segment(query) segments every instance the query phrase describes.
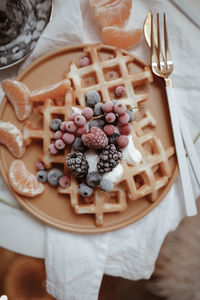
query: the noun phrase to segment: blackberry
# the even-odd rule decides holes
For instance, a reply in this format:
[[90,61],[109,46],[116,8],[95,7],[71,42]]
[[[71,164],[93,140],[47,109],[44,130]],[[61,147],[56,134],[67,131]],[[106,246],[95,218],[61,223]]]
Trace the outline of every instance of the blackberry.
[[83,178],[87,175],[89,166],[87,160],[85,156],[82,152],[78,151],[73,152],[75,153],[70,153],[66,158],[66,163],[69,169],[75,176],[79,178]]
[[99,160],[97,164],[97,168],[99,173],[101,174],[109,172],[118,165],[119,162],[122,158],[122,152],[119,150],[117,148],[114,144],[109,144],[111,145],[106,146],[99,156]]
[[120,135],[119,134],[115,132],[115,133],[110,136],[108,136],[108,143],[111,144],[117,145],[117,140]]

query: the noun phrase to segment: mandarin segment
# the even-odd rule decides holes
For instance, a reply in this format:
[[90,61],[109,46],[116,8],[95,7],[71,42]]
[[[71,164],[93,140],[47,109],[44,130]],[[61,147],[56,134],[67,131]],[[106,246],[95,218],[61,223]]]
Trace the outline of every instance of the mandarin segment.
[[6,146],[13,156],[17,158],[21,158],[23,155],[25,151],[25,145],[24,147],[23,137],[21,132],[16,126],[9,122],[0,121],[0,143]]
[[43,193],[44,189],[44,185],[37,180],[36,176],[27,170],[25,165],[23,161],[21,160],[14,160],[10,165],[8,177],[9,177],[9,182],[14,191],[24,196],[31,197],[35,197]]

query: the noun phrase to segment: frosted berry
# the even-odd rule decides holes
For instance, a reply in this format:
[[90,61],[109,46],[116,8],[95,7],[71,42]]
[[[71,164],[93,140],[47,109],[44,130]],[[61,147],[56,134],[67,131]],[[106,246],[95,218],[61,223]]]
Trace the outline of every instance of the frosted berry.
[[91,91],[89,91],[86,96],[86,99],[88,106],[92,107],[96,106],[94,105],[101,101],[101,99],[100,95],[97,91],[93,90]]
[[101,174],[109,172],[113,170],[118,164],[122,158],[122,152],[113,144],[111,144],[107,146],[103,149],[99,157],[99,160],[97,164],[97,168],[99,173]]
[[111,113],[107,113],[105,117],[105,120],[109,123],[113,123],[115,121],[116,117],[114,113],[110,112]]
[[102,105],[102,103],[100,102],[96,104],[95,105],[93,110],[94,112],[94,116],[99,116],[103,114]]
[[90,172],[86,177],[86,181],[87,185],[93,188],[94,188],[94,187],[99,185],[102,177],[101,176],[98,172]]
[[115,133],[108,137],[108,141],[110,145],[111,144],[117,145],[117,140],[119,136],[119,134],[115,132]]
[[84,197],[90,197],[92,195],[93,191],[93,189],[86,184],[85,183],[81,183],[83,184],[80,184],[79,189],[79,194]]
[[81,114],[79,113],[75,112],[71,114],[73,115],[70,116],[70,121],[74,121],[75,117]]
[[120,128],[120,134],[123,135],[127,135],[131,134],[132,126],[128,123],[129,124],[122,125]]
[[135,115],[133,111],[131,110],[126,110],[126,112],[129,116],[129,122],[131,122],[135,119]]
[[102,127],[104,127],[106,123],[104,119],[105,118],[98,118],[100,119],[92,120],[89,124],[89,129],[93,128],[91,127],[96,127],[102,129],[104,128]]
[[47,180],[47,172],[45,170],[42,170],[38,171],[36,176],[38,180],[39,181],[43,183],[45,183]]
[[112,112],[114,107],[114,105],[112,101],[109,101],[105,103],[102,105],[102,110],[107,113],[110,112]]
[[67,176],[63,176],[61,177],[60,177],[59,181],[59,185],[64,188],[65,188],[69,187],[71,182],[70,183],[70,178]]
[[106,135],[111,136],[115,131],[115,127],[112,125],[106,125],[104,128],[104,133],[105,131]]
[[62,124],[62,120],[58,119],[54,119],[50,122],[50,126],[51,130],[56,131],[60,129],[60,125]]
[[79,115],[75,117],[74,121],[75,125],[78,125],[76,126],[81,127],[85,125],[86,121],[85,117],[81,115]]
[[60,125],[60,129],[62,132],[66,132],[66,126],[67,122],[66,121],[62,122],[62,124]]
[[85,57],[81,57],[79,62],[79,66],[82,67],[86,66],[91,64],[91,61],[89,57],[87,56],[83,56]]
[[74,141],[72,146],[75,151],[85,152],[88,148],[85,146],[81,138],[77,137],[76,137]]
[[58,153],[58,152],[57,148],[56,148],[54,143],[53,143],[49,145],[49,148],[50,154],[54,155]]
[[68,121],[65,125],[67,131],[71,133],[74,133],[76,131],[77,127],[74,121]]
[[90,148],[97,149],[103,149],[108,143],[108,139],[105,133],[100,129],[96,127],[92,127],[87,133],[82,135],[82,140],[85,145]]
[[63,137],[63,141],[67,144],[72,144],[73,143],[75,138],[74,134],[70,133],[66,133],[68,132],[64,133]]
[[36,163],[36,170],[39,171],[46,169],[45,168],[44,164],[42,162],[38,161]]
[[115,93],[117,97],[121,97],[125,95],[126,93],[126,88],[123,86],[117,86],[115,90]]
[[122,125],[127,124],[129,121],[129,116],[126,112],[122,114],[118,117],[118,122]]
[[77,151],[73,152],[75,153],[70,153],[66,158],[66,163],[69,169],[75,176],[79,178],[83,178],[87,175],[89,166],[86,158],[84,154],[84,153]]
[[65,144],[63,140],[64,139],[58,139],[55,141],[55,145],[56,149],[61,150],[65,148]]
[[85,133],[87,132],[87,128],[84,126],[80,127],[79,126],[76,132],[76,135],[79,136],[80,136]]
[[83,116],[84,116],[86,120],[90,120],[93,116],[93,112],[92,108],[88,107],[86,107],[81,111],[83,112],[81,112]]
[[51,169],[48,173],[47,178],[49,184],[53,186],[57,186],[59,182],[59,180],[63,175],[62,171],[56,168]]
[[102,190],[107,192],[112,191],[114,186],[113,187],[113,182],[110,180],[102,178],[102,180],[100,182],[100,187]]
[[57,139],[62,139],[63,133],[61,130],[59,130],[55,132],[54,137],[57,141]]
[[129,139],[126,135],[122,135],[120,136],[119,136],[117,140],[117,144],[119,147],[120,148],[124,148],[128,145],[129,141]]
[[124,104],[120,103],[116,103],[114,106],[114,112],[118,114],[119,115],[123,114],[123,112],[124,114],[126,110],[126,106]]

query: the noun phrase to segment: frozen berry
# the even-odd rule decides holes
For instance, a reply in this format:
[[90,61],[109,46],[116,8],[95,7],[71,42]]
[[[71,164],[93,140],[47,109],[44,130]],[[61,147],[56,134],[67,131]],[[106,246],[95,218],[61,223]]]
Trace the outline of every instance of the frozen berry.
[[95,105],[93,110],[94,112],[94,116],[99,116],[103,114],[102,105],[102,103],[100,102],[96,104]]
[[66,163],[69,169],[75,176],[79,178],[83,178],[87,176],[89,166],[86,158],[83,152],[76,151],[75,152],[68,154],[66,158]]
[[75,138],[74,134],[70,133],[66,133],[68,132],[64,133],[63,137],[63,141],[67,144],[72,144],[73,143]]
[[66,187],[70,186],[70,182],[71,184],[70,179],[68,176],[63,176],[61,177],[60,177],[59,181],[59,185],[64,188],[68,188]]
[[51,169],[48,173],[47,178],[47,179],[50,185],[55,186],[57,186],[59,182],[59,180],[63,175],[62,171],[56,168]]
[[102,178],[102,180],[100,182],[100,188],[104,191],[108,192],[113,190],[113,182],[110,180]]
[[39,171],[46,169],[45,168],[44,164],[42,163],[44,162],[38,161],[36,163],[36,170]]
[[80,136],[85,133],[87,132],[87,128],[84,126],[80,127],[79,126],[76,132],[76,135],[79,136]]
[[77,137],[76,137],[74,141],[72,146],[75,151],[85,152],[88,148],[85,146],[81,138]]
[[126,125],[122,125],[120,128],[120,134],[123,135],[129,135],[131,132],[132,126],[129,124],[124,124]]
[[129,116],[126,112],[122,114],[118,117],[118,122],[122,125],[127,124],[129,121]]
[[58,119],[54,119],[50,122],[50,126],[51,130],[56,131],[60,129],[60,125],[62,124],[62,120]]
[[114,113],[110,112],[111,113],[107,113],[105,117],[105,120],[109,123],[113,123],[115,121],[116,117]]
[[55,141],[55,145],[56,149],[61,150],[65,148],[65,144],[63,140],[64,139],[58,139]]
[[105,103],[102,105],[102,110],[107,113],[110,112],[112,112],[114,107],[114,105],[112,101],[109,101]]
[[90,197],[92,195],[93,191],[93,189],[86,184],[85,183],[81,183],[83,184],[80,184],[79,189],[79,194],[84,197]]
[[85,117],[81,115],[79,115],[75,117],[74,122],[78,127],[81,127],[85,125],[86,121]]
[[87,56],[83,56],[85,57],[81,57],[79,62],[79,66],[82,67],[86,66],[91,64],[91,61],[89,57]]
[[76,131],[77,127],[74,121],[68,121],[65,125],[67,131],[71,133],[74,133]]
[[123,86],[117,86],[115,90],[115,93],[117,97],[121,97],[125,95],[126,93],[126,88]]
[[59,139],[61,139],[63,135],[63,132],[60,130],[59,130],[55,132],[54,137],[56,140]]
[[88,133],[82,135],[82,140],[85,145],[90,148],[97,149],[103,149],[108,143],[108,139],[105,133],[100,129],[96,127],[92,127]]
[[58,153],[58,152],[57,148],[56,148],[54,143],[53,143],[49,145],[49,148],[50,154],[54,155]]
[[126,110],[126,106],[124,104],[120,103],[116,103],[114,106],[114,112],[118,114],[119,115],[123,114],[123,112],[124,114]]
[[81,111],[83,112],[81,112],[83,116],[84,116],[86,120],[90,120],[93,116],[93,112],[92,108],[88,107],[86,107]]
[[126,110],[126,112],[129,116],[129,122],[131,122],[135,119],[135,115],[133,111],[131,110]]
[[94,188],[94,187],[99,185],[101,180],[101,175],[97,172],[90,172],[86,177],[86,181],[87,185],[93,188]]
[[104,127],[106,123],[104,119],[103,118],[99,118],[99,119],[92,120],[89,124],[89,129],[93,128],[91,127],[96,127],[102,129],[104,128],[102,127]]
[[113,144],[109,144],[111,145],[106,146],[101,153],[99,157],[99,160],[97,164],[97,168],[100,174],[106,173],[112,171],[118,164],[122,158],[122,152]]
[[115,131],[115,127],[112,125],[106,125],[104,128],[104,132],[109,136],[113,134]]
[[119,134],[115,132],[115,133],[108,137],[108,140],[109,144],[113,144],[117,145],[117,140],[119,136]]
[[47,172],[45,170],[42,170],[38,171],[36,176],[38,180],[39,181],[43,183],[45,183],[47,180]]
[[60,129],[62,132],[66,132],[66,126],[67,122],[66,121],[62,122],[62,124],[60,125]]
[[100,102],[101,98],[100,95],[97,91],[93,90],[91,91],[89,91],[86,96],[86,99],[88,106],[93,107],[99,102]]
[[75,112],[71,114],[73,115],[70,116],[70,121],[74,121],[75,117],[81,114],[77,112]]
[[123,135],[119,136],[117,140],[117,144],[120,148],[124,148],[128,145],[129,141],[129,139],[126,135]]

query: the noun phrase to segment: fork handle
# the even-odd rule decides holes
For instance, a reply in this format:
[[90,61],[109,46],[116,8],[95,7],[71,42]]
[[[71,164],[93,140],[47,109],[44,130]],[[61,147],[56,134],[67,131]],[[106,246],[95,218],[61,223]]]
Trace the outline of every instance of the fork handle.
[[184,146],[178,117],[179,117],[178,111],[176,108],[176,101],[173,88],[167,85],[166,89],[170,114],[172,127],[173,131],[174,140],[176,148],[176,154],[177,156],[180,173],[180,175],[183,191],[185,207],[187,216],[192,216],[197,214],[197,210],[194,195],[190,176],[187,161],[186,154]]

